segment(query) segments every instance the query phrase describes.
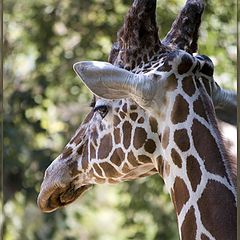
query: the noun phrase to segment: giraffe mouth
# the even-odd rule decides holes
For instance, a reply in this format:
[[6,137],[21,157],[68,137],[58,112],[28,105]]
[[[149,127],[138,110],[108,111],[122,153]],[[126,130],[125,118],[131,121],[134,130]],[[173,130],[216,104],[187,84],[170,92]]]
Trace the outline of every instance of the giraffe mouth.
[[41,189],[41,191],[38,197],[37,202],[40,209],[44,212],[52,212],[56,210],[61,207],[63,207],[73,202],[90,188],[92,187],[92,184],[88,185],[84,185],[79,188],[75,189],[75,185],[70,184],[70,185],[64,188],[54,187],[51,189]]

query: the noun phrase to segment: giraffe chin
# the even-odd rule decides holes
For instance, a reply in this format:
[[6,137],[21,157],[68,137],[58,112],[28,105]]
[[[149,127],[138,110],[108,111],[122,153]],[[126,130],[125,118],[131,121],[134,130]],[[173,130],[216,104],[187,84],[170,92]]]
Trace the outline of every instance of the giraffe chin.
[[91,184],[89,185],[84,185],[77,189],[76,189],[71,185],[63,189],[64,188],[56,188],[52,190],[49,191],[48,189],[42,189],[38,197],[37,201],[38,207],[39,207],[41,211],[48,213],[52,212],[73,202],[84,193],[94,185]]

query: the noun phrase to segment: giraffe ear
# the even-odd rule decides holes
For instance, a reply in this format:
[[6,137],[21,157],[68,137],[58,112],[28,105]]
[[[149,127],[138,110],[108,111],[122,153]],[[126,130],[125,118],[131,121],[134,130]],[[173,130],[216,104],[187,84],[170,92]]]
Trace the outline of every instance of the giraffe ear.
[[152,81],[151,76],[140,74],[135,74],[123,69],[117,67],[111,64],[106,62],[90,61],[85,61],[81,62],[75,63],[73,67],[78,76],[79,76],[87,87],[96,95],[102,98],[109,99],[114,99],[131,98],[137,102],[142,107],[150,103],[154,96],[156,92],[156,88],[154,85],[154,81]]

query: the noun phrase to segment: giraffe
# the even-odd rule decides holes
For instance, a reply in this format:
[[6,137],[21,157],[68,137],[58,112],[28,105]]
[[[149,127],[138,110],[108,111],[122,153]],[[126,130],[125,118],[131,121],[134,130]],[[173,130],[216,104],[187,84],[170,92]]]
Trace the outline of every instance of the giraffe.
[[[170,31],[162,42],[158,40],[155,18],[156,1],[139,1],[135,0],[123,26],[118,35],[118,42],[114,44],[109,59],[110,63],[105,62],[89,61],[78,62],[74,66],[74,70],[84,83],[94,95],[91,105],[92,109],[80,127],[61,153],[46,170],[40,193],[38,197],[38,204],[41,210],[47,212],[53,211],[72,202],[94,185],[107,183],[113,184],[152,175],[158,173],[163,179],[172,199],[176,212],[180,239],[236,239],[236,166],[228,157],[216,121],[214,105],[222,96],[226,96],[225,92],[217,86],[213,80],[214,67],[210,59],[203,55],[192,56],[197,48],[197,34],[203,9],[202,1],[188,1],[173,25]],[[185,35],[186,24],[184,16],[198,20],[192,23]],[[127,31],[137,35],[136,28],[141,31],[141,36],[130,36]],[[137,27],[134,21],[136,15],[142,17]],[[150,31],[152,37],[149,43],[146,38]],[[175,30],[178,26],[183,34]],[[135,31],[131,30],[131,26],[135,26]],[[139,38],[145,39],[140,42]]]

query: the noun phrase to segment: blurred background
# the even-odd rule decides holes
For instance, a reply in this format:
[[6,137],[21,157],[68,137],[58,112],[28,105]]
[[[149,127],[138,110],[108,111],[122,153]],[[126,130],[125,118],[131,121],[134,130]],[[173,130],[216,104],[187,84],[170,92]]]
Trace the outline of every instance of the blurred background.
[[[178,233],[175,214],[168,194],[163,186],[163,182],[159,176],[148,177],[134,182],[127,182],[112,186],[104,185],[95,187],[81,198],[67,207],[50,214],[43,214],[37,209],[36,201],[44,171],[49,164],[61,151],[80,124],[89,109],[90,94],[73,72],[72,66],[76,61],[85,60],[99,60],[106,61],[112,44],[116,39],[116,34],[132,1],[128,0],[66,0],[62,1],[54,0],[5,0],[4,5],[4,152],[4,223],[2,231],[5,240],[56,240],[123,240],[127,239],[148,240],[160,239],[167,240],[178,239]],[[237,57],[236,40],[236,5],[234,0],[212,0],[207,2],[200,33],[199,46],[199,53],[207,55],[212,59],[215,65],[215,80],[228,89],[236,89],[236,61]],[[164,37],[185,1],[176,0],[158,0],[157,14],[160,38]]]

